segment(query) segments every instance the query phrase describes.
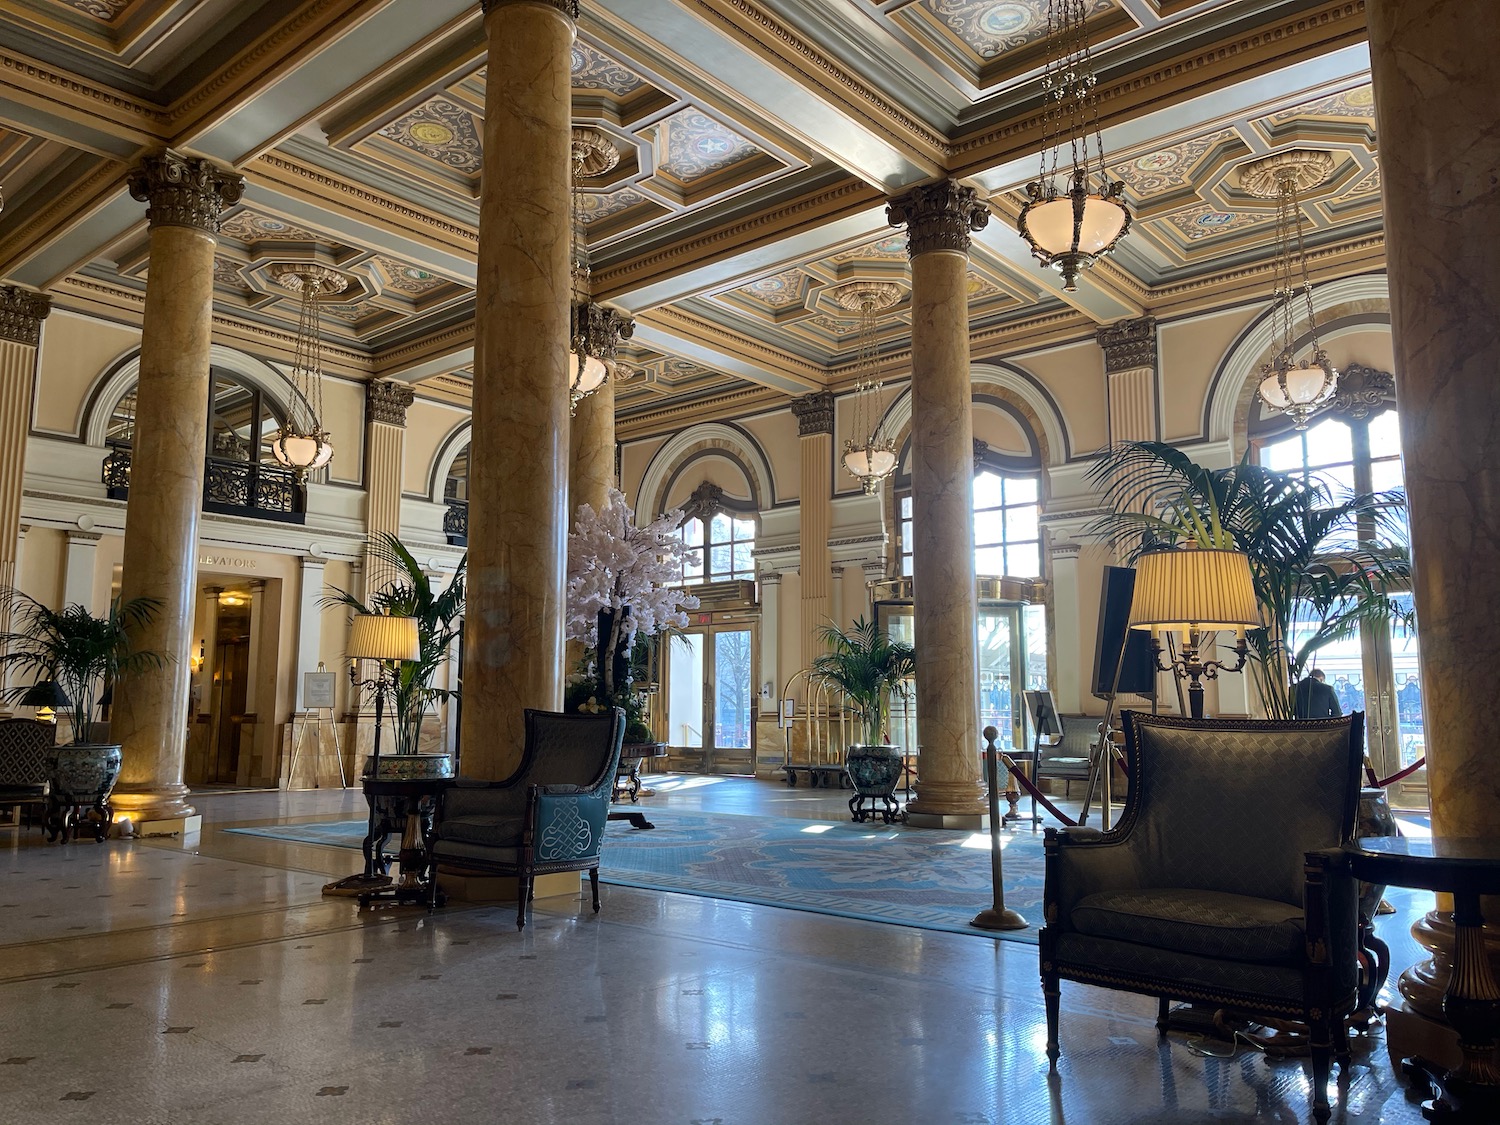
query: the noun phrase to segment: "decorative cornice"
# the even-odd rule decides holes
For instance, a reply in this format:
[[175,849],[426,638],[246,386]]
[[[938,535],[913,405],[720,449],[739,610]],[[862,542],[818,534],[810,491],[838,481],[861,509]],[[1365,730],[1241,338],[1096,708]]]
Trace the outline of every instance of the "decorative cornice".
[[51,69],[37,60],[0,52],[0,71],[8,71],[33,83],[49,86],[78,98],[96,103],[108,110],[121,111],[126,114],[164,125],[170,120],[171,114],[140,100],[127,97],[115,91],[90,84],[77,75]]
[[889,225],[908,227],[908,255],[913,258],[925,253],[937,251],[956,251],[967,254],[971,242],[970,233],[985,228],[991,214],[974,189],[951,180],[944,180],[933,184],[919,186],[890,201],[886,210]]
[[127,185],[132,198],[148,203],[147,218],[151,226],[186,226],[217,234],[219,216],[224,207],[238,202],[244,191],[244,177],[220,168],[206,160],[182,157],[171,151],[147,158],[129,174]]
[[405,428],[407,411],[414,401],[415,393],[411,386],[401,383],[381,381],[367,383],[366,390],[366,417],[368,422]]
[[1098,344],[1105,354],[1106,375],[1141,368],[1155,368],[1157,364],[1156,320],[1152,317],[1143,317],[1120,321],[1112,325],[1100,326],[1095,334]]
[[524,2],[539,3],[552,6],[576,22],[579,17],[579,0],[480,0],[480,6],[485,15],[513,3]]
[[818,391],[793,399],[791,405],[791,410],[798,420],[799,436],[806,437],[833,433],[834,417],[834,397],[830,391]]
[[51,298],[45,295],[24,290],[11,286],[0,286],[0,339],[34,347],[40,343],[40,323],[51,313]]
[[[821,88],[853,110],[860,102],[874,112],[859,114],[883,132],[899,129],[936,155],[946,157],[952,151],[947,138],[907,113],[872,87],[860,81],[843,67],[770,15],[748,0],[695,0],[694,6],[701,15],[726,25],[735,39],[742,38],[747,30],[758,30],[774,43],[768,45],[791,54],[808,64],[802,71]],[[723,10],[727,6],[740,17],[737,21]],[[826,75],[832,83],[820,79]]]

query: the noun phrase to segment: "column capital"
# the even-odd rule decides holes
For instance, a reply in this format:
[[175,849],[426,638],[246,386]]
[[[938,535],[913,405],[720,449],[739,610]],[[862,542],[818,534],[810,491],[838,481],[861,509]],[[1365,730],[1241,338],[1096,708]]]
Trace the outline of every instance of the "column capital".
[[970,233],[985,228],[991,214],[974,189],[951,180],[945,180],[932,184],[919,186],[889,201],[886,218],[891,226],[906,226],[908,230],[908,253],[911,258],[933,251],[956,251],[967,254],[971,242]]
[[51,297],[12,286],[0,286],[0,340],[10,341],[34,347],[39,344],[41,321],[47,318],[51,310]]
[[782,579],[782,572],[771,570],[764,570],[759,573],[757,577],[757,582],[762,588],[769,587],[779,587]]
[[1120,371],[1143,368],[1155,368],[1157,363],[1156,319],[1149,316],[1119,321],[1112,325],[1100,326],[1096,331],[1097,342],[1105,354],[1106,374],[1113,374]]
[[102,540],[102,533],[78,529],[68,529],[66,533],[67,543],[71,543],[95,544]]
[[414,400],[414,390],[408,385],[396,382],[379,381],[367,383],[366,412],[367,421],[404,428],[406,421],[406,412]]
[[834,397],[830,391],[818,391],[793,399],[791,408],[798,421],[800,438],[833,433],[834,413]]
[[217,234],[220,214],[224,208],[239,201],[243,194],[245,183],[243,176],[221,168],[207,160],[183,157],[173,152],[145,158],[128,176],[127,186],[132,198],[148,204],[147,217],[151,227],[171,225],[190,227]]
[[555,8],[576,22],[579,17],[579,0],[480,0],[481,11],[486,15],[507,5],[520,2],[540,3]]

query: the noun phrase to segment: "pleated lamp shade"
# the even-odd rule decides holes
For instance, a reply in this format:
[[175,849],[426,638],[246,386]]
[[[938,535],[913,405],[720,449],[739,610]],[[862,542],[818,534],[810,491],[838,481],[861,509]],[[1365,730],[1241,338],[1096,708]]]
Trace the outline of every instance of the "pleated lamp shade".
[[1186,549],[1146,553],[1137,560],[1134,593],[1129,621],[1130,627],[1169,630],[1240,628],[1259,626],[1260,618],[1248,557],[1241,552],[1215,549]]
[[417,619],[412,617],[358,614],[353,617],[346,655],[354,659],[369,659],[389,661],[412,661],[420,658],[420,642]]

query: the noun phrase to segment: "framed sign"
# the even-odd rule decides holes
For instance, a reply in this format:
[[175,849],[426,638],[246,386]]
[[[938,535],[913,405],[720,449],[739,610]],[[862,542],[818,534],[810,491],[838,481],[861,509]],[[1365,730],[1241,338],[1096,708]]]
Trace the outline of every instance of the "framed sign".
[[308,672],[304,674],[303,699],[303,710],[334,709],[335,701],[336,673],[328,672]]
[[1028,715],[1033,731],[1043,745],[1055,745],[1061,741],[1063,732],[1060,719],[1057,714],[1050,691],[1044,690],[1024,691]]
[[794,698],[786,698],[781,701],[781,706],[778,718],[778,727],[784,729],[792,726],[795,716],[796,703]]

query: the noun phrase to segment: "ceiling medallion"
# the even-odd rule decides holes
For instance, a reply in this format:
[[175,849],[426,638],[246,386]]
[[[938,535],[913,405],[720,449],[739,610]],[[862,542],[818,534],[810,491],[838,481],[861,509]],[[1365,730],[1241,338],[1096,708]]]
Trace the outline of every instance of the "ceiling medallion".
[[594,127],[573,127],[571,138],[571,281],[569,363],[570,411],[617,372],[616,354],[619,342],[633,335],[634,322],[623,313],[592,303],[589,258],[583,208],[583,179],[603,175],[619,164],[620,152],[609,135]]
[[338,271],[316,263],[274,263],[269,270],[271,278],[285,289],[301,294],[300,308],[292,375],[295,394],[288,407],[287,415],[272,443],[272,452],[278,462],[293,470],[299,483],[305,482],[307,474],[329,464],[334,452],[331,437],[322,426],[322,348],[321,321],[318,306],[321,299],[342,293],[348,287],[348,279]]
[[858,315],[856,359],[856,381],[853,397],[853,435],[844,442],[842,460],[847,471],[859,481],[865,494],[875,494],[881,481],[894,472],[897,462],[896,442],[884,433],[884,413],[881,403],[881,385],[876,376],[878,364],[878,316],[898,304],[901,288],[890,282],[860,281],[843,284],[833,291],[832,297],[839,306]]
[[[1306,429],[1310,417],[1328,404],[1335,396],[1338,374],[1319,344],[1313,296],[1302,233],[1302,219],[1299,193],[1322,185],[1334,169],[1333,155],[1323,151],[1292,149],[1247,163],[1239,167],[1240,185],[1248,194],[1277,201],[1277,251],[1272,311],[1276,350],[1272,359],[1262,366],[1257,394],[1266,409],[1291,416],[1296,430]],[[1300,361],[1296,359],[1295,308],[1297,295],[1302,295],[1311,347],[1310,355]]]
[[[1045,121],[1039,178],[1026,186],[1029,199],[1019,215],[1018,228],[1037,260],[1060,271],[1065,292],[1077,291],[1077,275],[1112,250],[1130,227],[1131,215],[1124,198],[1124,181],[1112,180],[1107,169],[1099,124],[1097,82],[1089,52],[1083,0],[1048,0],[1049,64],[1042,80]],[[1065,145],[1071,152],[1071,168],[1059,173],[1060,154]]]

